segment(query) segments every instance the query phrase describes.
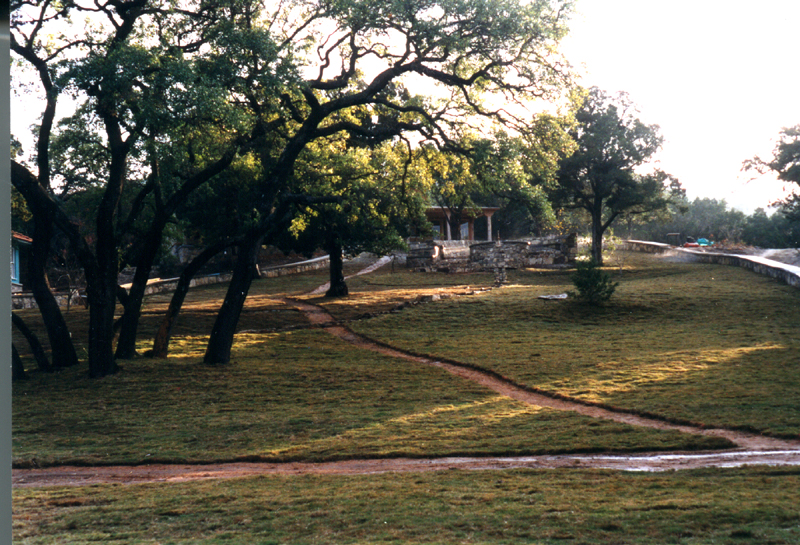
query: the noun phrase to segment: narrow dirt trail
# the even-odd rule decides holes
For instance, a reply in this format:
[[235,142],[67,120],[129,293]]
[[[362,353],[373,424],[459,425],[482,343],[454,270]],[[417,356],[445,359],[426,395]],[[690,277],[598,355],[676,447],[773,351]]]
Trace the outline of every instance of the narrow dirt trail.
[[[192,465],[180,464],[152,464],[137,466],[78,467],[66,466],[38,469],[13,469],[12,487],[83,486],[98,484],[125,484],[181,482],[212,479],[224,479],[263,475],[359,475],[450,470],[494,470],[519,468],[540,469],[573,468],[637,471],[660,471],[693,469],[711,467],[736,467],[752,465],[800,466],[800,441],[781,440],[732,430],[704,428],[672,424],[662,421],[551,397],[524,389],[500,378],[474,369],[411,354],[383,345],[359,335],[341,325],[321,307],[285,297],[284,302],[301,310],[311,323],[321,327],[327,332],[359,347],[386,355],[440,368],[465,379],[473,381],[507,397],[541,407],[571,411],[591,417],[607,419],[633,425],[700,435],[723,437],[738,445],[738,449],[721,452],[662,452],[631,455],[552,455],[509,457],[455,457],[428,459],[367,459],[320,463],[231,463]],[[370,273],[386,263],[379,261],[355,275]],[[327,288],[324,284],[309,294],[323,293]]]
[[659,471],[682,470],[715,467],[738,467],[750,465],[800,465],[800,455],[795,451],[745,452],[738,451],[718,453],[647,453],[624,456],[602,455],[552,455],[509,457],[453,457],[430,459],[397,458],[393,459],[366,459],[319,463],[232,463],[197,465],[157,464],[138,466],[78,467],[64,466],[31,470],[13,470],[13,488],[31,488],[55,486],[87,486],[101,484],[171,483],[215,479],[226,479],[268,475],[284,476],[301,475],[364,475],[452,470],[559,469],[609,469],[629,471]]

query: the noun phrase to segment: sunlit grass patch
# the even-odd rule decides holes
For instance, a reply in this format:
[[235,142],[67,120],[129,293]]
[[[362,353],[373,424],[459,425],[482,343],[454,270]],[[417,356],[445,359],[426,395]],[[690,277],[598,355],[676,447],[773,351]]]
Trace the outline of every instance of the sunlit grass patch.
[[[385,357],[348,345],[321,331],[267,332],[308,323],[302,314],[280,300],[289,287],[327,280],[324,271],[309,275],[313,280],[268,279],[257,281],[236,337],[231,366],[212,367],[202,364],[207,337],[225,287],[199,288],[173,339],[169,359],[122,361],[120,374],[97,381],[88,380],[84,366],[45,376],[35,373],[14,388],[14,454],[16,463],[136,463],[149,460],[204,461],[239,459],[333,459],[342,457],[500,453],[719,448],[727,445],[703,439],[630,428],[496,399],[492,393],[431,368]],[[800,427],[795,397],[799,387],[798,291],[735,268],[668,263],[634,254],[615,270],[622,284],[607,307],[593,309],[563,301],[541,301],[537,295],[560,293],[568,286],[568,272],[539,270],[510,271],[508,287],[422,304],[394,313],[351,323],[354,328],[391,344],[491,369],[519,383],[584,399],[668,418],[796,436]],[[466,292],[492,275],[449,275],[383,271],[351,280],[352,296],[340,301],[315,298],[342,319],[391,308],[401,301],[436,292]],[[144,320],[138,349],[149,349],[153,323]],[[67,317],[80,333],[88,313],[73,308]],[[35,327],[35,311],[24,311]]]
[[162,360],[137,359],[121,362],[121,372],[101,380],[90,380],[80,369],[69,369],[54,375],[33,375],[31,380],[15,386],[13,412],[13,458],[17,465],[144,463],[152,461],[207,462],[242,459],[283,460],[324,460],[370,456],[438,456],[463,453],[484,454],[588,451],[724,448],[730,445],[722,440],[635,428],[566,413],[538,410],[497,396],[479,386],[435,368],[382,356],[347,344],[317,329],[277,334],[239,334],[231,364],[224,366],[203,365],[204,337],[188,337],[175,339],[179,355]]
[[800,474],[797,469],[754,468],[660,473],[656,474],[582,470],[445,471],[430,473],[347,476],[306,475],[278,476],[183,483],[14,490],[14,543],[92,542],[117,543],[343,543],[522,543],[551,545],[564,542],[609,545],[622,543],[654,545],[659,544],[766,543],[786,545],[800,541],[800,514],[795,507],[800,501]]
[[800,434],[800,409],[792,401],[800,387],[800,294],[798,290],[734,267],[670,263],[649,256],[629,255],[614,278],[621,283],[616,294],[605,307],[595,308],[568,301],[545,301],[536,297],[566,289],[567,272],[517,271],[511,286],[472,297],[438,302],[352,325],[358,331],[398,347],[488,368],[519,383],[575,397],[675,419],[729,427],[741,427],[787,436]]
[[383,268],[380,273],[355,277],[347,281],[350,293],[347,297],[331,299],[321,295],[304,297],[308,302],[319,305],[338,319],[344,321],[367,317],[373,314],[387,312],[404,303],[416,301],[420,297],[434,295],[442,297],[460,296],[492,285],[493,275],[486,273],[460,274],[427,274],[409,271],[405,269],[392,272]]

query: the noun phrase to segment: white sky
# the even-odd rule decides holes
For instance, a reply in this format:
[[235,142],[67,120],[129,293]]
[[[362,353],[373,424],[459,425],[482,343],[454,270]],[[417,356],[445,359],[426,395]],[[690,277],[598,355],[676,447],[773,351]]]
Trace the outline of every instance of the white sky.
[[752,174],[740,172],[742,162],[756,155],[769,157],[781,128],[800,124],[800,80],[798,36],[800,25],[800,0],[579,0],[575,19],[562,49],[570,61],[584,73],[583,86],[598,86],[608,92],[625,91],[638,106],[642,121],[659,125],[666,142],[659,156],[661,168],[679,178],[690,199],[706,197],[725,200],[730,206],[749,213],[783,195],[784,184],[769,176],[747,184]]

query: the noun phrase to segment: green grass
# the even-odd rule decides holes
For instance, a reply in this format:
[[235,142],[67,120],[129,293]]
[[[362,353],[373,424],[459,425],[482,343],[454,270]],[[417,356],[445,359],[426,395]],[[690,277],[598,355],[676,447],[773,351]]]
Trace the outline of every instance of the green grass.
[[353,476],[275,476],[172,484],[104,485],[82,487],[14,490],[14,543],[149,543],[438,544],[454,543],[615,545],[620,544],[759,544],[786,545],[800,542],[800,469],[757,468],[730,470],[701,470],[650,474],[584,470],[445,471],[430,473]]
[[202,365],[203,343],[198,339],[181,339],[177,346],[183,355],[161,360],[139,359],[123,363],[121,372],[101,380],[86,379],[84,370],[67,370],[55,375],[36,375],[29,381],[15,385],[13,409],[13,459],[16,466],[167,462],[208,462],[238,460],[329,460],[364,457],[425,456],[724,448],[730,445],[724,440],[649,430],[526,405],[505,398],[438,369],[361,350],[318,329],[260,335],[238,335],[236,356],[228,367]]
[[[435,292],[457,294],[492,283],[493,275],[445,275],[382,271],[349,280],[351,296],[335,301],[303,295],[327,279],[324,272],[255,282],[240,324],[231,365],[218,367],[201,364],[206,339],[226,286],[192,289],[167,359],[122,361],[120,373],[100,380],[87,379],[85,366],[41,375],[23,350],[30,379],[13,385],[13,456],[16,466],[241,460],[332,460],[365,457],[481,455],[726,448],[724,440],[638,428],[521,404],[431,367],[360,350],[316,329],[285,330],[306,324],[304,316],[277,299],[291,294],[315,301],[356,329],[394,345],[491,369],[521,384],[669,418],[797,436],[799,430],[800,291],[737,268],[667,263],[651,256],[620,254],[622,261],[610,268],[621,285],[610,302],[601,308],[535,298],[571,288],[568,271],[511,271],[509,287],[415,306],[386,314],[404,301]],[[755,468],[645,474],[582,470],[446,472],[360,476],[278,476],[185,483],[13,490],[14,543],[373,543],[780,544],[800,543],[800,470]],[[162,295],[147,298],[139,348],[146,351],[169,297]],[[86,310],[74,309],[67,315],[80,352],[85,335]],[[44,337],[34,311],[23,311],[26,320]]]
[[480,295],[420,306],[352,325],[356,331],[404,349],[468,363],[494,371],[518,383],[577,398],[678,420],[717,426],[749,429],[784,437],[800,436],[800,410],[796,394],[800,389],[800,290],[734,267],[671,263],[649,256],[626,254],[624,265],[613,272],[620,285],[612,300],[603,307],[586,306],[574,301],[544,301],[538,295],[563,292],[569,288],[568,273],[517,271],[509,286]]

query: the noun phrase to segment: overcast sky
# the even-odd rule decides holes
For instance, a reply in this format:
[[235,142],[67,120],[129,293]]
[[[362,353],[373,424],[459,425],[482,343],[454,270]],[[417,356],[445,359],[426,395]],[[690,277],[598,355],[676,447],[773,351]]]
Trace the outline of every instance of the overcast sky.
[[609,92],[626,91],[639,107],[641,120],[659,125],[666,142],[659,156],[661,168],[679,178],[691,199],[699,196],[726,200],[731,206],[748,213],[782,196],[784,184],[766,177],[747,184],[750,174],[740,172],[742,162],[758,154],[769,157],[781,128],[800,124],[800,72],[798,60],[798,30],[800,26],[800,1],[796,0],[578,0],[578,11],[563,49],[570,61],[584,72],[583,86],[595,85]]

